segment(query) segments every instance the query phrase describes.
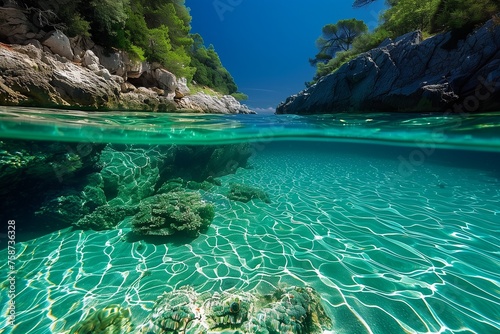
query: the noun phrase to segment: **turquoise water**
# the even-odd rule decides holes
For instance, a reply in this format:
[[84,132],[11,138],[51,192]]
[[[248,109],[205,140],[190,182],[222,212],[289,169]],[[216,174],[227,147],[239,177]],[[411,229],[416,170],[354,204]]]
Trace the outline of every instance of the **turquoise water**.
[[[125,186],[106,193],[108,204],[121,200],[129,207],[146,196],[134,190],[162,180],[160,163],[172,149],[192,145],[244,144],[249,156],[248,164],[217,177],[221,184],[193,191],[215,207],[215,215],[210,227],[195,238],[164,237],[144,238],[131,233],[131,216],[122,218],[115,227],[99,231],[71,227],[74,221],[58,221],[57,229],[28,216],[29,206],[25,203],[11,203],[1,221],[16,220],[16,319],[14,327],[8,324],[8,277],[11,273],[5,260],[0,263],[1,293],[0,331],[7,333],[66,333],[92,310],[115,304],[129,308],[135,325],[147,318],[159,294],[190,285],[198,292],[242,291],[265,294],[280,286],[309,286],[317,291],[333,326],[323,331],[332,333],[499,333],[500,326],[500,113],[463,116],[369,114],[365,115],[290,116],[188,115],[57,112],[3,108],[0,117],[0,134],[4,143],[26,140],[92,144],[102,150],[96,173],[121,175]],[[227,193],[233,183],[256,187],[268,195],[269,201],[254,199],[246,203],[230,199]],[[74,180],[63,179],[51,189],[78,189]],[[203,159],[192,159],[184,168],[197,170]],[[196,179],[196,174],[185,174],[181,177]],[[1,152],[5,156],[15,156],[15,152]],[[8,256],[5,248],[0,251],[4,259]]]

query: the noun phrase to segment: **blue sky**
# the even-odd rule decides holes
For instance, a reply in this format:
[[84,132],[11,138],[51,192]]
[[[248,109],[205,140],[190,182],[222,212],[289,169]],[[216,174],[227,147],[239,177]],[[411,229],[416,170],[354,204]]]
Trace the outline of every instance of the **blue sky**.
[[213,44],[223,64],[233,76],[240,90],[249,96],[249,100],[245,102],[250,107],[262,112],[273,110],[281,101],[305,88],[304,83],[311,80],[316,70],[307,61],[317,53],[314,42],[321,33],[321,29],[325,24],[334,23],[342,19],[355,18],[363,20],[371,29],[377,25],[379,13],[384,7],[384,1],[380,0],[361,8],[352,8],[352,0],[312,0],[308,1],[284,0],[186,0],[187,7],[191,8],[192,22],[192,32],[201,34],[207,46]]

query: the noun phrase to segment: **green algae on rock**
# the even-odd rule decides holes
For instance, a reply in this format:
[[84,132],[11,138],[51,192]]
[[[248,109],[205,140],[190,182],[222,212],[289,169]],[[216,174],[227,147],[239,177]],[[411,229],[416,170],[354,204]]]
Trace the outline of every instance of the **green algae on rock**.
[[232,183],[230,186],[229,192],[227,196],[231,200],[243,202],[248,202],[253,199],[259,199],[266,203],[271,203],[270,199],[267,193],[260,189],[250,186],[242,184],[236,183]]
[[251,293],[235,292],[231,292],[224,291],[220,293],[216,292],[212,295],[201,295],[205,312],[206,322],[210,330],[209,331],[242,328],[243,323],[247,321],[250,314],[253,310],[253,306],[256,298]]
[[201,305],[197,304],[198,295],[191,286],[186,286],[170,292],[165,292],[158,297],[151,312],[143,324],[139,325],[137,333],[205,333],[206,331],[200,323],[201,315],[200,313]]
[[271,302],[257,312],[246,325],[247,331],[251,333],[320,333],[332,327],[332,321],[327,315],[321,303],[321,298],[317,292],[309,287],[287,287],[283,289],[278,289],[271,295]]
[[132,218],[133,232],[140,235],[149,235],[166,236],[179,233],[192,237],[198,236],[201,231],[205,231],[211,223],[215,215],[214,205],[203,201],[198,193],[180,190],[157,195],[147,198],[140,203],[140,211]]
[[166,292],[159,296],[151,313],[143,324],[139,325],[139,333],[222,333],[295,334],[316,334],[332,328],[332,321],[326,314],[321,304],[321,299],[317,292],[309,287],[288,287],[280,288],[269,295],[262,295],[248,292],[232,290],[211,293],[211,292],[198,293],[190,286],[185,286],[170,292]]
[[131,321],[131,314],[129,308],[124,308],[118,305],[108,305],[102,309],[92,312],[83,320],[75,325],[71,330],[70,334],[85,334],[89,333],[100,334],[119,334],[130,333],[133,331],[134,327]]
[[119,223],[128,216],[131,216],[138,212],[138,207],[136,206],[117,205],[113,206],[109,205],[104,205],[99,207],[95,210],[89,214],[84,216],[75,223],[74,222],[74,226],[79,228],[97,230],[97,231],[115,228],[118,223]]

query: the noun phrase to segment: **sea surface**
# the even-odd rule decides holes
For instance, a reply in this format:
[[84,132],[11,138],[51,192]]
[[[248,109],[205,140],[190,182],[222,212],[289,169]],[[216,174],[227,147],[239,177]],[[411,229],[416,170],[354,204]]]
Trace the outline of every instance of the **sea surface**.
[[[459,115],[370,113],[306,116],[284,115],[202,115],[112,112],[89,113],[76,111],[0,107],[0,141],[84,143],[121,146],[122,156],[130,156],[126,170],[145,170],[147,163],[139,163],[141,154],[147,160],[163,147],[190,145],[248,145],[251,155],[246,166],[219,177],[220,185],[196,190],[205,201],[214,204],[215,216],[208,230],[192,239],[131,237],[130,217],[124,218],[115,228],[98,231],[74,228],[71,221],[59,229],[37,226],[37,221],[24,221],[15,214],[16,210],[23,211],[24,202],[11,204],[8,217],[1,213],[3,227],[0,242],[0,333],[27,334],[69,333],[72,327],[93,311],[114,303],[129,309],[135,324],[146,318],[159,294],[189,285],[199,292],[241,291],[266,294],[281,286],[311,287],[318,292],[333,326],[324,332],[353,334],[374,333],[500,333],[500,113]],[[235,201],[228,198],[228,186],[233,183],[249,185],[265,192],[270,200]],[[15,221],[15,254],[10,269],[7,228],[8,221]],[[9,317],[10,290],[15,290],[15,321],[13,326]],[[65,189],[72,186],[62,180],[59,186]]]

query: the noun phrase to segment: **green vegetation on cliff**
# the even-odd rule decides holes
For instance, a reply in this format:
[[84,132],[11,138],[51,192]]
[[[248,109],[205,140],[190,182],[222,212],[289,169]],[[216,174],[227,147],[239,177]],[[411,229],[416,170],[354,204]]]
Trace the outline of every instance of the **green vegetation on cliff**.
[[[385,0],[389,8],[382,13],[380,18],[381,22],[379,26],[371,32],[367,32],[359,21],[353,19],[349,20],[341,20],[335,24],[328,24],[323,27],[322,36],[316,41],[319,52],[314,59],[310,59],[311,64],[317,68],[313,81],[305,85],[313,84],[322,77],[333,72],[346,62],[352,59],[361,53],[376,47],[387,38],[395,38],[406,33],[420,29],[426,37],[434,34],[451,30],[455,33],[451,36],[456,40],[450,41],[449,48],[455,47],[458,40],[464,37],[478,25],[492,18],[496,13],[500,12],[500,3],[496,0],[476,0],[472,2],[467,0],[429,0],[425,1],[413,0]],[[377,0],[357,0],[353,2],[353,7],[360,7]],[[343,29],[334,29],[335,34],[331,35],[332,27],[339,27]],[[343,47],[339,47],[337,40],[341,42]],[[342,42],[348,39],[349,43]],[[329,43],[324,43],[325,39]],[[337,46],[332,48],[330,45]]]
[[20,0],[19,6],[38,9],[40,26],[61,29],[70,36],[79,35],[89,37],[98,44],[110,48],[116,48],[125,50],[138,59],[159,63],[177,76],[186,78],[225,94],[231,94],[237,92],[237,87],[232,77],[222,64],[213,46],[206,48],[200,35],[192,35],[190,25],[192,18],[184,0]]

